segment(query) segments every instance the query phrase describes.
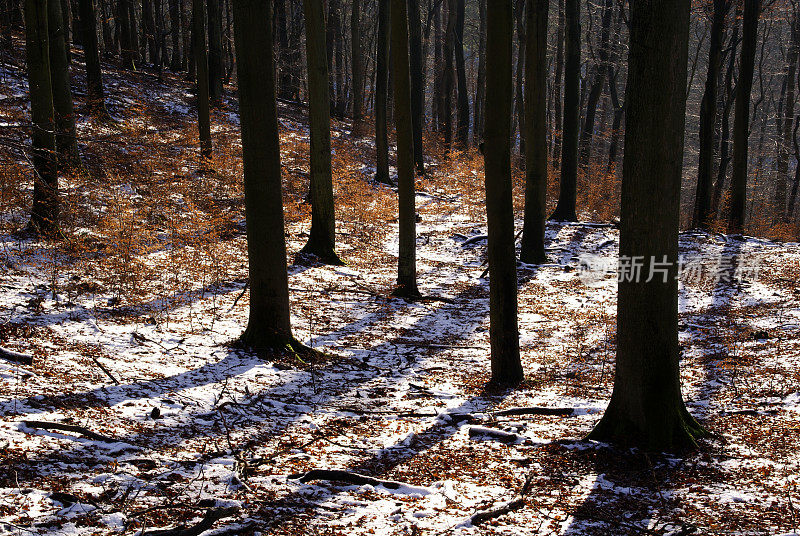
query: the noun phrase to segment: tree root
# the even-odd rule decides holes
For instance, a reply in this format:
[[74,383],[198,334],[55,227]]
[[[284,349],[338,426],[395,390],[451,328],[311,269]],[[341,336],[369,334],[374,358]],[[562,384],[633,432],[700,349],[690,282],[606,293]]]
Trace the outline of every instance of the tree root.
[[240,510],[236,507],[228,507],[226,508],[217,508],[209,509],[204,516],[201,521],[194,525],[188,527],[184,525],[171,529],[160,529],[143,532],[141,536],[198,536],[212,527],[215,522],[221,519],[235,515]]

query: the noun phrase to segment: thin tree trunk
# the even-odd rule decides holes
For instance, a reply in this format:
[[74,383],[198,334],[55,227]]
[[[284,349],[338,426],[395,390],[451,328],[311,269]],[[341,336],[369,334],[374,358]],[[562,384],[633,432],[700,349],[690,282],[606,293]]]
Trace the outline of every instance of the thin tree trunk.
[[328,76],[325,43],[325,17],[323,4],[315,0],[303,0],[305,21],[310,137],[310,164],[311,172],[310,187],[312,210],[312,223],[308,241],[298,256],[301,261],[305,261],[304,256],[310,255],[327,264],[343,264],[335,252],[335,217],[331,162],[330,111],[328,91]]
[[475,99],[474,102],[474,128],[473,135],[474,145],[478,146],[481,142],[483,138],[484,118],[484,108],[486,77],[486,30],[487,0],[479,0],[479,16],[480,20],[479,25],[478,64]]
[[435,45],[434,62],[434,90],[433,111],[435,127],[439,133],[443,133],[445,129],[444,116],[445,97],[444,96],[444,71],[443,67],[444,43],[444,34],[442,30],[442,13],[445,0],[439,0],[435,8],[434,19],[434,25],[435,29],[434,34]]
[[447,0],[448,6],[447,24],[444,41],[443,52],[444,59],[443,88],[444,97],[443,106],[440,112],[443,116],[444,140],[446,148],[449,150],[452,145],[452,116],[453,106],[452,99],[454,88],[454,68],[453,64],[455,33],[456,14],[457,0]]
[[712,215],[711,205],[712,197],[712,180],[714,161],[714,132],[716,128],[717,89],[721,65],[721,53],[724,36],[726,17],[730,0],[714,0],[713,7],[713,16],[709,49],[708,69],[704,93],[701,103],[700,112],[698,177],[694,211],[692,223],[693,228],[707,228],[711,221]]
[[[525,0],[516,0],[514,9],[517,37],[517,53],[516,76],[514,107],[515,114],[512,117],[512,128],[511,132],[512,140],[516,140],[515,136],[516,132],[516,126],[519,125],[519,148],[520,154],[524,154],[525,148],[525,129],[523,81],[524,77],[525,53],[525,44],[524,10]],[[516,141],[513,141],[512,146],[516,145]]]
[[123,69],[132,70],[135,68],[134,57],[134,52],[136,47],[135,42],[135,34],[131,35],[130,10],[130,0],[118,0],[118,14],[121,57]]
[[351,57],[352,85],[353,89],[352,94],[353,106],[352,104],[353,116],[353,134],[360,135],[362,130],[363,84],[362,42],[361,31],[361,0],[353,0],[351,15]]
[[153,0],[142,0],[142,26],[143,46],[140,47],[142,51],[142,58],[145,59],[145,50],[149,55],[150,64],[154,65],[158,65],[158,57],[155,26],[155,19],[153,7]]
[[457,140],[459,145],[462,149],[466,149],[469,143],[469,128],[470,124],[469,109],[469,100],[467,87],[464,52],[464,44],[465,0],[457,0],[457,8],[454,40],[455,50],[455,62],[457,77],[458,98],[457,101]]
[[748,144],[750,121],[750,99],[753,79],[760,7],[760,0],[744,0],[744,7],[742,31],[742,42],[739,75],[737,86],[733,135],[734,139],[733,148],[733,157],[731,181],[731,202],[728,223],[728,231],[732,234],[742,232],[745,221],[748,161]]
[[200,170],[205,171],[210,164],[210,160],[212,156],[212,144],[210,130],[209,76],[207,54],[204,35],[205,21],[205,12],[203,0],[193,0],[193,11],[194,55],[196,71],[196,80],[199,136],[200,144],[201,161]]
[[425,170],[423,153],[422,134],[424,119],[424,81],[422,71],[421,28],[419,8],[419,0],[408,0],[410,68],[412,129],[413,139],[414,161],[417,172],[423,174]]
[[513,17],[511,0],[493,0],[487,15],[487,56],[491,58],[487,66],[487,86],[484,152],[485,169],[486,206],[488,230],[488,243],[487,254],[490,278],[490,317],[491,383],[497,385],[515,385],[524,378],[520,359],[517,314],[517,284],[512,187],[510,168],[510,137],[513,89],[512,78],[512,34]]
[[565,22],[565,0],[558,0],[558,25],[556,37],[556,53],[554,71],[555,78],[553,87],[554,95],[553,103],[554,121],[554,125],[552,159],[552,164],[555,168],[560,162],[561,154],[563,119],[562,94],[562,78],[564,67],[564,44]]
[[800,23],[796,5],[793,9],[793,16],[790,21],[791,41],[787,54],[787,63],[784,75],[784,82],[786,89],[786,95],[782,116],[778,118],[778,173],[775,197],[775,202],[778,207],[779,220],[785,223],[789,223],[789,215],[786,209],[787,205],[788,162],[793,143],[792,127],[794,115],[795,97],[795,87],[798,57],[800,50]]
[[[690,0],[674,0],[670,2],[630,2],[630,49],[628,65],[627,107],[620,232],[620,280],[618,292],[616,372],[612,396],[604,415],[589,438],[656,451],[678,450],[695,445],[695,439],[705,433],[687,411],[682,399],[679,370],[677,262],[681,180],[684,143]],[[652,278],[638,276],[629,264],[644,259],[644,272],[664,261],[663,273],[655,272]]]
[[207,0],[208,20],[208,67],[209,89],[209,98],[212,105],[216,107],[222,105],[223,80],[225,71],[223,62],[222,43],[222,16],[220,0]]
[[59,234],[59,204],[56,142],[54,132],[54,108],[50,69],[47,0],[25,0],[25,20],[26,66],[28,78],[31,107],[32,131],[32,161],[34,169],[34,179],[33,202],[29,227],[34,232],[48,238],[56,238]]
[[169,0],[170,26],[170,31],[172,48],[172,52],[170,64],[170,69],[176,72],[181,70],[183,64],[181,50],[181,27],[180,6],[181,0]]
[[96,27],[95,10],[93,0],[79,0],[80,17],[83,21],[82,27],[83,31],[83,41],[86,70],[87,88],[87,108],[89,113],[103,117],[107,115],[104,100],[104,91]]
[[613,0],[605,0],[602,14],[600,43],[597,51],[598,61],[595,67],[593,81],[587,99],[584,123],[580,141],[580,165],[583,172],[588,174],[591,154],[591,147],[594,133],[597,108],[607,76],[611,22],[613,11]]
[[75,117],[66,47],[64,36],[67,30],[63,20],[61,6],[59,0],[48,0],[49,61],[50,65],[52,96],[53,101],[58,164],[60,169],[69,169],[80,165],[80,156],[77,144]]
[[377,158],[376,173],[376,181],[387,184],[391,184],[389,172],[387,109],[388,93],[388,70],[389,52],[388,48],[389,34],[389,0],[377,0],[378,4],[377,29],[376,39],[377,43],[377,58],[375,100],[376,154]]
[[561,163],[560,192],[557,206],[550,219],[559,221],[577,221],[576,209],[578,157],[578,144],[580,113],[580,5],[579,0],[565,0],[565,26],[566,30],[564,84],[563,137],[563,145]]
[[392,64],[394,76],[394,112],[397,140],[398,197],[399,223],[398,286],[394,293],[400,296],[414,298],[419,296],[416,280],[416,223],[415,200],[415,179],[413,165],[413,139],[411,113],[410,71],[408,49],[407,0],[391,0],[391,44]]
[[525,212],[520,257],[521,262],[537,264],[547,262],[544,242],[545,236],[547,177],[548,163],[546,94],[547,94],[547,31],[549,0],[527,0],[526,15],[525,97],[526,169]]

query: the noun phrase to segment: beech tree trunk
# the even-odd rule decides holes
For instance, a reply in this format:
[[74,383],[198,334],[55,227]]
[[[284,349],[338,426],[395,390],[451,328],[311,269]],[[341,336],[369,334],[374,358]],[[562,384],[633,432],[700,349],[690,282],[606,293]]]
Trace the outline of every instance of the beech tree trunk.
[[399,230],[398,285],[395,294],[403,297],[414,298],[419,296],[416,280],[416,224],[415,201],[415,179],[413,165],[413,135],[412,130],[410,72],[408,47],[407,0],[391,0],[391,49],[393,73],[394,107],[394,115],[397,138],[397,151]]
[[66,44],[64,37],[68,30],[63,20],[61,5],[58,0],[48,0],[48,21],[49,43],[48,49],[49,55],[51,84],[52,88],[57,152],[58,152],[58,168],[63,169],[69,169],[80,165],[80,157],[77,142],[74,107],[73,103]]
[[351,15],[351,68],[352,72],[353,126],[353,132],[356,136],[361,134],[363,117],[362,118],[363,96],[363,74],[361,34],[360,28],[361,20],[361,4],[360,0],[353,0]]
[[750,121],[750,105],[757,41],[758,22],[760,11],[760,0],[744,0],[742,35],[739,75],[737,83],[733,136],[734,138],[731,183],[731,201],[728,225],[728,232],[733,234],[742,232],[745,221],[748,161],[748,144]]
[[119,34],[121,57],[123,69],[132,70],[136,67],[134,60],[136,51],[135,34],[132,35],[131,30],[130,13],[131,9],[130,4],[130,0],[118,0],[118,8]]
[[209,98],[212,105],[216,107],[222,105],[223,79],[225,74],[223,58],[222,43],[222,16],[220,0],[207,0],[208,20],[208,74]]
[[100,116],[107,116],[104,100],[104,92],[96,26],[94,0],[79,0],[80,17],[83,22],[81,26],[83,33],[83,43],[86,69],[87,89],[87,109],[89,113]]
[[458,98],[457,103],[457,140],[461,149],[466,149],[469,143],[469,129],[470,125],[469,108],[469,101],[466,76],[464,49],[465,0],[457,0],[457,8],[455,30],[455,61],[457,77]]
[[259,0],[233,0],[234,32],[237,66],[240,122],[241,122],[250,289],[250,306],[248,326],[241,338],[242,345],[258,349],[283,350],[288,345],[297,346],[291,332],[281,178],[281,158],[279,145],[271,14],[271,4]]
[[452,100],[454,88],[454,68],[453,64],[455,33],[456,14],[457,0],[442,0],[447,2],[448,7],[447,22],[443,47],[444,66],[443,79],[443,105],[440,111],[443,117],[444,139],[445,145],[448,150],[452,147],[452,117],[453,105]]
[[583,128],[580,141],[580,166],[584,173],[588,173],[590,163],[591,149],[595,126],[595,119],[598,105],[607,76],[608,67],[611,21],[613,13],[613,0],[605,0],[602,14],[600,43],[597,49],[597,56],[598,60],[595,66],[592,84],[588,94]]
[[495,385],[514,385],[520,382],[524,376],[520,359],[517,314],[517,284],[512,187],[510,168],[510,138],[513,91],[512,76],[512,59],[513,17],[511,0],[493,0],[491,7],[487,12],[487,56],[492,59],[487,64],[486,114],[484,140],[485,179],[488,234],[487,254],[490,279],[490,315],[491,383]]
[[31,158],[34,169],[33,203],[29,228],[34,232],[46,238],[57,238],[59,234],[59,203],[56,142],[54,133],[55,123],[49,51],[48,16],[48,0],[25,0],[25,27],[26,65],[31,105],[32,133],[32,153]]
[[388,100],[389,22],[389,0],[377,0],[378,4],[377,29],[376,39],[377,43],[377,60],[375,90],[375,117],[376,139],[376,155],[377,159],[375,180],[385,184],[391,184],[389,173],[387,107]]
[[303,0],[305,23],[310,135],[310,164],[311,172],[310,187],[312,210],[312,223],[308,241],[298,256],[311,255],[327,264],[342,264],[335,251],[335,217],[331,162],[330,111],[328,89],[328,74],[325,43],[325,17],[323,4],[315,0]]
[[557,206],[550,219],[560,221],[577,221],[576,209],[578,158],[578,144],[580,113],[580,5],[579,0],[565,0],[565,26],[566,30],[564,84],[563,135],[561,162],[560,191]]
[[527,0],[525,17],[526,23],[525,88],[525,143],[526,168],[525,214],[520,256],[522,262],[533,264],[546,263],[546,257],[544,241],[545,236],[548,157],[546,96],[547,92],[547,31],[549,0]]
[[717,96],[717,87],[721,66],[721,54],[725,28],[725,21],[731,0],[713,0],[713,15],[710,39],[707,77],[700,109],[698,177],[694,210],[692,224],[693,228],[707,229],[712,219],[711,203],[712,199],[712,181],[714,162],[714,134],[716,127]]
[[[626,102],[627,106],[620,231],[620,282],[618,286],[617,347],[614,388],[608,409],[588,438],[657,451],[681,449],[692,446],[704,432],[686,410],[682,398],[679,373],[677,264],[678,260],[678,233],[685,122],[690,0],[661,0],[652,2],[631,2],[630,7],[630,45]],[[626,269],[625,260],[644,259],[643,278]],[[666,274],[657,273],[648,283],[647,272],[654,262],[667,261]]]
[[[181,27],[180,4],[182,0],[169,0],[170,26],[170,30],[172,50],[170,65],[170,69],[176,72],[181,70],[183,65],[181,46]],[[183,53],[187,53],[184,49]]]
[[561,153],[563,118],[562,95],[562,79],[564,63],[564,45],[565,15],[564,11],[565,0],[558,0],[558,25],[556,37],[556,52],[555,56],[553,93],[554,91],[553,106],[554,124],[552,158],[552,164],[554,168],[560,163]]
[[198,123],[201,159],[200,169],[204,172],[209,165],[212,154],[212,146],[210,126],[209,79],[207,54],[205,40],[205,12],[203,0],[193,0],[193,29],[194,37],[193,41],[196,76]]
[[422,64],[421,26],[419,8],[419,0],[408,0],[410,66],[412,130],[413,138],[414,160],[417,173],[424,174],[424,162],[422,138],[422,133],[424,122],[424,82]]
[[474,122],[473,141],[475,146],[479,145],[483,139],[484,117],[484,107],[486,76],[486,24],[487,0],[479,0],[479,29],[478,62],[475,99],[473,108]]
[[786,92],[782,114],[779,114],[777,123],[778,129],[778,152],[777,167],[778,174],[775,195],[775,202],[778,208],[777,213],[777,220],[786,223],[790,222],[787,206],[787,185],[789,180],[788,165],[793,143],[792,128],[794,118],[795,96],[795,89],[797,70],[798,56],[800,52],[800,21],[798,15],[797,7],[794,7],[790,24],[791,40],[787,53],[787,63],[784,73],[784,84]]

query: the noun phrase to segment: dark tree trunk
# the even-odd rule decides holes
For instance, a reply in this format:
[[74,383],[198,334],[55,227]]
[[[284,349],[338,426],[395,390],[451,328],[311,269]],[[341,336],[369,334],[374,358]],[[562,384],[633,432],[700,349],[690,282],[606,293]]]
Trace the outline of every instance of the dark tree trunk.
[[194,62],[193,63],[192,34],[192,30],[190,26],[190,21],[188,11],[186,4],[187,0],[179,0],[181,30],[182,34],[182,48],[183,52],[181,69],[187,72],[189,79],[193,79],[194,75],[192,71]]
[[416,240],[415,179],[413,165],[413,139],[411,113],[410,71],[408,49],[407,0],[391,0],[391,48],[394,89],[394,112],[397,140],[398,197],[399,219],[398,284],[395,295],[412,298],[419,296],[416,280]]
[[595,119],[598,105],[607,76],[611,22],[613,13],[613,0],[605,0],[602,14],[600,43],[597,52],[598,61],[595,66],[592,84],[588,94],[583,128],[580,141],[580,166],[584,173],[588,173],[591,154],[591,148],[595,126]]
[[446,147],[449,151],[452,145],[452,114],[453,106],[452,99],[454,88],[454,68],[453,64],[455,33],[456,9],[458,0],[442,0],[447,1],[448,7],[447,23],[444,41],[443,51],[444,61],[443,84],[443,105],[440,111],[443,117],[444,139]]
[[558,25],[556,37],[556,50],[554,70],[553,101],[554,127],[553,137],[552,164],[554,168],[560,163],[562,139],[563,110],[562,103],[562,78],[564,67],[564,47],[565,17],[564,8],[565,0],[558,0]]
[[729,44],[729,49],[728,65],[725,77],[725,97],[722,103],[720,145],[720,160],[712,200],[712,212],[715,217],[720,217],[719,212],[721,198],[725,183],[728,166],[730,162],[730,113],[735,97],[735,88],[733,84],[733,75],[736,63],[736,53],[739,42],[739,20],[741,16],[741,9],[738,3],[734,19],[735,24]]
[[488,231],[488,243],[487,254],[490,279],[490,317],[491,383],[495,385],[514,385],[519,383],[524,377],[520,359],[517,314],[517,283],[511,172],[510,167],[510,141],[513,88],[512,79],[513,17],[511,0],[493,0],[487,15],[487,56],[491,58],[487,66],[487,87],[484,144],[486,207]]
[[538,264],[546,262],[546,256],[544,243],[545,233],[548,158],[546,108],[547,80],[547,29],[549,0],[527,0],[526,15],[525,97],[526,167],[525,213],[520,256],[520,260],[525,263]]
[[560,221],[577,221],[576,213],[578,144],[580,115],[580,5],[579,0],[565,0],[565,27],[566,31],[565,50],[563,129],[563,142],[561,162],[560,191],[557,206],[550,219]]
[[143,61],[145,58],[145,50],[149,55],[150,64],[154,65],[158,65],[158,56],[155,26],[155,19],[152,0],[142,0],[142,35],[143,39],[141,48]]
[[222,105],[223,80],[225,73],[222,48],[222,16],[220,0],[207,0],[208,18],[208,64],[209,86],[209,98],[212,105],[216,107]]
[[469,143],[469,128],[470,124],[469,109],[469,101],[467,85],[464,52],[465,0],[457,0],[457,9],[455,29],[455,61],[457,76],[458,97],[457,104],[457,140],[459,145],[462,149],[466,149]]
[[[335,67],[336,95],[335,99],[336,103],[335,111],[338,118],[344,118],[347,105],[345,87],[344,49],[343,38],[343,34],[344,30],[341,17],[341,0],[337,0],[335,9],[332,14],[332,20],[335,20],[334,45],[336,61]],[[335,3],[331,1],[332,6]]]
[[277,40],[279,47],[278,56],[278,69],[279,75],[278,90],[278,94],[281,99],[292,100],[294,96],[292,89],[292,74],[290,69],[289,54],[288,24],[286,8],[286,0],[276,0],[275,5],[275,12],[277,32],[278,33]]
[[89,113],[100,116],[107,116],[104,101],[104,92],[96,27],[95,10],[93,0],[79,0],[80,17],[83,21],[82,27],[83,33],[82,39],[85,59],[87,86],[87,109]]
[[135,34],[131,35],[130,10],[130,0],[118,0],[118,11],[119,31],[122,69],[133,70],[135,67],[134,59],[136,46],[135,41]]
[[792,191],[789,199],[789,203],[787,211],[787,218],[791,221],[794,215],[798,192],[800,189],[800,144],[798,141],[798,128],[800,128],[800,116],[799,114],[795,120],[792,139],[794,148],[794,156],[798,163],[795,168],[795,175],[793,180]]
[[[71,56],[71,45],[73,41],[78,46],[82,45],[81,38],[82,31],[80,17],[78,13],[78,5],[77,0],[72,1],[68,0],[59,0],[61,15],[64,27],[64,38],[67,61],[71,65],[72,54]],[[70,26],[72,29],[72,37],[70,37]],[[73,9],[75,13],[73,17]]]
[[439,0],[435,6],[434,19],[434,38],[435,42],[434,59],[434,87],[433,112],[436,132],[443,133],[445,129],[444,116],[444,107],[445,103],[444,90],[444,76],[443,65],[444,43],[444,34],[442,30],[442,15],[444,0]]
[[363,73],[361,33],[361,4],[360,0],[353,0],[351,15],[351,53],[352,88],[353,134],[360,135],[362,130],[363,84]]
[[474,104],[474,126],[473,139],[476,146],[480,144],[483,138],[484,118],[484,108],[486,77],[486,26],[487,0],[479,0],[479,16],[480,20],[479,25],[478,62],[475,99]]
[[212,144],[210,130],[210,113],[209,90],[208,61],[204,35],[205,21],[205,11],[203,0],[193,0],[193,8],[194,60],[196,71],[196,91],[198,115],[198,123],[201,159],[201,171],[206,170],[209,165],[212,154]]
[[138,66],[141,60],[141,56],[137,45],[138,31],[137,13],[135,0],[127,0],[128,8],[129,12],[128,19],[130,27],[129,28],[129,34],[131,37],[131,47],[134,66]]
[[611,400],[601,420],[589,436],[593,439],[659,451],[682,449],[693,445],[704,432],[687,411],[682,400],[679,371],[677,262],[681,180],[684,142],[690,0],[674,0],[670,2],[631,2],[630,7],[630,45],[626,102],[627,106],[620,232],[620,260],[644,259],[647,271],[653,262],[667,261],[666,274],[657,274],[648,282],[620,264],[621,281],[618,285],[617,345],[615,381]]
[[[181,26],[180,5],[182,0],[169,0],[170,26],[171,44],[172,46],[170,66],[170,70],[177,72],[181,70],[183,66],[181,47]],[[187,52],[184,49],[183,53]]]
[[424,163],[422,139],[422,134],[424,119],[424,81],[422,71],[421,28],[419,8],[419,0],[408,0],[409,34],[410,68],[412,129],[413,139],[414,161],[417,172],[424,174]]
[[[516,139],[516,126],[519,125],[519,148],[520,154],[524,154],[525,148],[525,141],[524,92],[523,87],[525,56],[525,39],[524,10],[525,0],[516,0],[514,9],[517,37],[517,53],[516,76],[514,103],[514,109],[515,113],[512,117],[512,124],[511,131],[512,141]],[[512,145],[517,144],[515,140]]]
[[300,253],[300,257],[311,255],[328,264],[342,264],[335,251],[335,217],[331,162],[330,114],[328,90],[328,76],[325,43],[325,17],[323,4],[315,0],[303,0],[306,35],[306,46],[310,135],[310,164],[311,172],[310,187],[312,210],[312,223],[308,241]]
[[25,0],[25,22],[26,64],[31,105],[32,133],[32,161],[34,169],[34,179],[33,202],[29,229],[44,237],[55,238],[59,236],[59,203],[56,146],[54,131],[54,108],[50,69],[47,0]]
[[733,136],[733,156],[731,182],[731,202],[728,223],[728,231],[732,234],[742,232],[745,220],[748,161],[748,143],[750,123],[750,101],[757,44],[758,21],[760,10],[760,0],[744,0],[744,7],[739,75],[737,83]]
[[793,16],[790,22],[791,42],[787,52],[787,63],[784,74],[784,84],[786,91],[785,103],[778,118],[778,158],[777,162],[778,172],[775,196],[775,202],[778,208],[777,212],[778,220],[786,223],[790,222],[789,214],[786,210],[789,154],[791,154],[793,142],[792,128],[794,116],[795,98],[795,88],[798,57],[800,50],[800,23],[797,8],[794,8]]
[[241,121],[249,269],[250,307],[248,326],[240,340],[247,347],[282,351],[287,344],[297,345],[291,332],[282,196],[281,169],[275,85],[270,3],[258,0],[233,0],[234,32],[237,66],[240,121]]
[[11,52],[13,44],[12,38],[13,34],[13,12],[11,0],[4,0],[0,5],[0,49]]
[[75,118],[66,45],[63,37],[67,31],[62,16],[61,6],[59,0],[48,0],[48,8],[49,56],[52,97],[53,101],[58,164],[60,169],[69,169],[80,165],[80,156],[77,143]]
[[375,181],[387,184],[391,184],[389,173],[387,108],[388,94],[388,69],[389,53],[388,49],[389,33],[389,0],[377,0],[378,4],[377,29],[376,39],[377,43],[377,61],[375,89],[375,109],[376,151],[377,160]]
[[693,228],[708,228],[712,218],[711,202],[713,169],[714,165],[714,134],[716,127],[717,89],[721,65],[721,54],[725,28],[725,21],[731,0],[714,0],[713,5],[714,10],[711,31],[709,49],[708,69],[704,93],[701,103],[700,112],[698,177],[695,204],[692,223]]

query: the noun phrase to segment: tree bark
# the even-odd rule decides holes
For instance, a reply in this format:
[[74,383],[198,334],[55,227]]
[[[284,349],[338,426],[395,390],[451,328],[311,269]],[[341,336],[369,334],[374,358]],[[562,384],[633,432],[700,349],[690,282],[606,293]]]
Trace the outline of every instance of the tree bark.
[[328,90],[328,75],[325,42],[325,17],[323,4],[315,0],[303,0],[305,21],[310,135],[310,164],[311,172],[310,187],[312,210],[312,223],[308,241],[301,251],[299,256],[312,255],[327,264],[343,264],[335,252],[335,217],[331,161],[330,112]]
[[408,0],[410,68],[412,129],[413,140],[414,160],[417,173],[424,174],[424,163],[422,137],[422,133],[424,121],[424,81],[422,72],[421,29],[419,6],[419,0]]
[[50,73],[53,98],[58,165],[60,169],[69,169],[80,165],[80,155],[78,150],[74,110],[66,45],[64,36],[67,31],[62,15],[61,5],[58,0],[48,0],[48,20]]
[[49,238],[56,238],[59,234],[59,203],[56,142],[54,133],[55,121],[50,69],[47,0],[25,0],[25,23],[26,65],[31,105],[32,133],[32,161],[34,169],[34,179],[33,202],[29,229],[40,235]]
[[469,129],[470,125],[469,108],[469,101],[466,77],[464,50],[465,0],[457,0],[457,7],[454,45],[455,43],[455,61],[457,77],[458,100],[457,101],[457,140],[461,149],[466,149],[469,143]]
[[224,68],[222,46],[222,15],[221,11],[220,0],[207,0],[208,20],[208,58],[209,98],[212,105],[216,107],[221,106],[223,89]]
[[513,17],[511,0],[494,0],[487,14],[487,56],[493,59],[487,64],[487,87],[484,147],[486,202],[488,233],[488,244],[487,253],[490,278],[490,313],[491,383],[497,385],[515,385],[524,378],[520,359],[517,314],[517,284],[511,173],[510,168],[510,135],[513,91],[512,76],[512,34]]
[[721,54],[725,28],[725,21],[731,0],[713,0],[713,16],[710,39],[709,50],[708,69],[704,93],[701,103],[700,112],[698,177],[694,211],[692,223],[693,228],[707,229],[712,220],[712,179],[714,163],[714,133],[716,128],[717,88],[721,66]]
[[209,79],[207,54],[205,40],[205,10],[203,0],[193,0],[193,13],[194,53],[196,76],[198,122],[201,160],[200,169],[204,172],[210,164],[210,160],[212,156],[212,146],[210,126]]
[[578,144],[580,113],[580,5],[579,0],[565,0],[565,27],[566,31],[565,50],[563,129],[563,142],[561,160],[560,193],[556,209],[550,218],[559,221],[577,221],[576,209],[578,157]]
[[[684,142],[690,1],[685,0],[630,3],[630,48],[628,66],[627,107],[620,232],[620,281],[618,286],[617,349],[614,387],[609,407],[588,438],[659,451],[690,448],[704,432],[687,411],[682,400],[679,372],[677,263],[681,181]],[[637,277],[630,263],[643,259],[642,277]],[[655,263],[665,262],[664,273],[654,272]]]
[[282,196],[280,148],[279,143],[271,15],[271,4],[258,0],[233,0],[234,32],[237,65],[240,123],[241,121],[250,290],[250,306],[248,326],[241,338],[242,345],[259,349],[280,350],[296,342],[291,334],[287,265]]
[[524,223],[520,256],[522,262],[533,264],[546,263],[546,257],[544,241],[545,237],[547,178],[548,162],[546,93],[547,95],[547,28],[549,5],[549,0],[527,0],[526,12],[525,99],[526,179]]
[[399,296],[414,298],[419,296],[416,280],[416,240],[415,179],[413,165],[413,135],[412,131],[410,73],[408,49],[407,0],[391,0],[391,49],[393,73],[394,113],[397,141],[398,198],[399,225],[398,286],[394,293]]
[[443,106],[440,112],[443,118],[444,138],[445,145],[447,150],[451,149],[453,132],[452,121],[452,117],[453,105],[452,100],[454,89],[454,67],[453,62],[454,50],[456,14],[457,0],[447,0],[448,8],[447,22],[443,48],[444,67],[443,78]]
[[750,101],[754,69],[757,40],[758,22],[760,10],[760,0],[744,0],[744,6],[739,76],[737,83],[733,136],[734,138],[731,183],[731,202],[728,223],[728,232],[733,234],[742,232],[745,221],[748,161],[748,144],[750,121]]
[[352,97],[353,103],[352,107],[353,115],[353,134],[360,135],[362,130],[363,114],[362,110],[363,104],[363,74],[361,32],[360,28],[361,22],[361,4],[360,0],[353,0],[351,15],[351,48],[352,92]]
[[554,168],[559,165],[561,156],[562,132],[563,123],[562,90],[562,79],[564,64],[564,57],[565,9],[565,0],[558,0],[558,25],[556,37],[556,50],[554,72],[554,79],[553,89],[554,95],[553,104],[554,124],[552,158],[552,164]]
[[83,33],[82,39],[84,50],[87,85],[87,109],[89,113],[102,117],[107,117],[104,100],[104,92],[96,26],[94,0],[79,0],[80,17],[83,22],[81,26]]
[[777,162],[778,172],[775,196],[775,202],[778,208],[777,212],[778,220],[787,224],[790,220],[787,209],[787,184],[789,180],[788,168],[789,156],[792,151],[793,141],[792,128],[794,117],[795,95],[795,88],[798,58],[800,51],[800,24],[796,5],[793,9],[793,15],[790,20],[791,42],[787,52],[787,63],[784,74],[784,83],[786,90],[785,104],[778,119],[778,158]]
[[608,67],[611,21],[613,13],[613,0],[605,0],[602,13],[600,42],[597,52],[598,61],[595,66],[593,80],[587,99],[584,123],[580,141],[580,165],[584,174],[588,173],[591,154],[591,148],[595,126],[595,119],[598,105],[607,76]]
[[388,70],[389,52],[388,48],[389,32],[389,0],[378,0],[378,14],[376,39],[377,43],[377,57],[375,99],[376,157],[377,155],[376,175],[375,180],[385,184],[391,184],[389,172],[387,109],[388,93]]
[[[169,0],[170,26],[170,30],[172,50],[170,65],[170,70],[177,72],[182,70],[183,64],[181,46],[181,27],[180,4],[182,0]],[[184,49],[183,53],[187,53]]]
[[134,70],[135,66],[134,59],[134,53],[136,48],[135,39],[135,34],[131,35],[130,9],[130,0],[118,0],[118,12],[120,48],[121,52],[122,68],[129,70]]
[[473,135],[474,145],[478,146],[481,142],[483,138],[484,118],[484,108],[486,77],[486,28],[487,0],[479,0],[479,20],[478,66],[477,71],[476,90],[474,104],[474,128]]

